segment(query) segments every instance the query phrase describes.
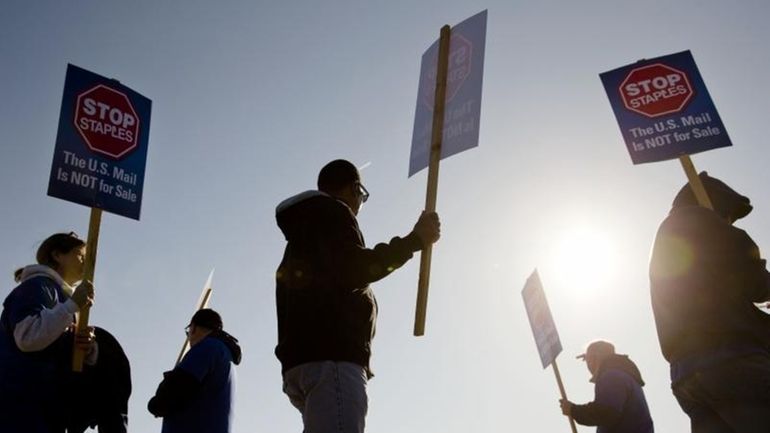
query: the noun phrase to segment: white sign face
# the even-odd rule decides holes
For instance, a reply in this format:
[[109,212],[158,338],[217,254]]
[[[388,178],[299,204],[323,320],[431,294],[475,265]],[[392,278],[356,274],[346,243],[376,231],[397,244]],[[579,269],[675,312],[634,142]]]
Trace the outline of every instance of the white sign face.
[[[441,154],[442,159],[471,148],[478,146],[481,97],[487,14],[486,9],[452,28],[449,49],[443,135]],[[409,177],[427,167],[429,160],[437,70],[439,41],[436,41],[422,56],[419,87],[418,92],[409,168]]]
[[537,270],[535,270],[528,279],[522,292],[522,295],[542,364],[544,369],[553,362],[562,349],[558,333],[545,297],[545,294]]

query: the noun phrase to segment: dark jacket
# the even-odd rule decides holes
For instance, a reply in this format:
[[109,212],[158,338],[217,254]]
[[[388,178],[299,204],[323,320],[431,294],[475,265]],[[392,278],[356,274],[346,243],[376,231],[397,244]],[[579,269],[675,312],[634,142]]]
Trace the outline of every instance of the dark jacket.
[[401,266],[423,247],[419,239],[414,233],[404,238],[394,237],[389,244],[381,243],[370,249],[366,248],[354,214],[346,204],[326,194],[316,191],[308,191],[286,200],[277,207],[276,214],[277,222],[287,241],[284,255],[276,275],[276,296],[278,327],[278,343],[275,352],[282,364],[282,372],[306,362],[327,360],[352,362],[365,367],[370,374],[369,363],[377,313],[377,304],[369,283],[379,280]]
[[671,364],[672,379],[675,383],[696,371],[735,356],[766,351],[770,342],[770,317],[757,309],[753,303],[767,300],[770,295],[767,272],[757,246],[745,231],[735,227],[730,223],[748,214],[751,210],[749,199],[739,194],[720,181],[702,172],[701,176],[714,206],[714,211],[697,206],[689,186],[685,186],[676,197],[669,215],[660,226],[652,252],[650,271],[652,305],[662,353]]
[[583,425],[597,426],[597,433],[650,433],[654,431],[653,424],[642,388],[644,384],[637,366],[625,355],[612,355],[603,361],[598,371],[592,380],[595,384],[595,396],[594,401],[584,405],[573,405],[571,412],[575,421]]

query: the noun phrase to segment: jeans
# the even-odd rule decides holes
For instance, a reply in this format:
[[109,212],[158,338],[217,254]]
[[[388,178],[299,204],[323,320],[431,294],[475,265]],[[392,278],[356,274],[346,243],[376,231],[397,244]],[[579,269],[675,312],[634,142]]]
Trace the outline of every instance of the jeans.
[[368,398],[366,393],[367,377],[364,367],[353,363],[330,361],[319,361],[302,364],[290,369],[284,373],[283,389],[292,403],[302,414],[304,433],[363,433],[368,406]]
[[693,433],[767,433],[770,429],[770,356],[762,354],[731,359],[713,367],[697,372],[673,386],[673,392],[683,410],[691,418],[691,428]]

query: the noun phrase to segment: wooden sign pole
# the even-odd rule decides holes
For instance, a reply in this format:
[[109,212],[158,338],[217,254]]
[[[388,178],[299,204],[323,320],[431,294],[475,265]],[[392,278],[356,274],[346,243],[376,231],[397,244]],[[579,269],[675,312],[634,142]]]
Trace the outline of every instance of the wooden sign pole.
[[[88,235],[86,245],[86,252],[83,281],[87,281],[93,283],[94,279],[95,268],[99,236],[102,210],[98,208],[91,208]],[[77,317],[76,330],[80,332],[87,329],[89,320],[90,306],[85,306],[81,308]],[[84,351],[78,349],[77,346],[73,346],[72,369],[75,372],[82,372],[83,364],[86,354]]]
[[[562,400],[567,400],[567,398],[565,390],[560,374],[557,364],[556,359],[554,359],[551,365],[552,365],[553,369],[561,396]],[[576,425],[572,416],[568,417],[572,433],[577,433]]]
[[700,206],[713,210],[713,205],[693,164],[689,155],[680,155],[679,159],[688,179],[691,188]]
[[[440,29],[439,50],[437,62],[437,71],[432,124],[432,131],[426,201],[425,210],[429,212],[435,212],[437,195],[439,169],[443,132],[448,63],[451,33],[450,25],[445,25]],[[424,335],[432,252],[432,245],[428,245],[422,250],[421,257],[416,310],[415,313],[414,336],[420,336]]]
[[[202,293],[201,294],[199,303],[196,311],[207,308],[212,292],[212,280],[214,271],[212,270],[207,281]],[[175,365],[178,365],[187,351],[190,343],[189,336],[187,336],[180,351],[177,359]]]

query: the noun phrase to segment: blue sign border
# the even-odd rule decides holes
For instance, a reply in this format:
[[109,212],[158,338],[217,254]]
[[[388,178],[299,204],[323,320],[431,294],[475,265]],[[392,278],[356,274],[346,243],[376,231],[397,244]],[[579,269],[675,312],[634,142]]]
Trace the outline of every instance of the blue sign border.
[[[70,64],[67,69],[58,129],[47,195],[86,206],[99,208],[112,213],[139,220],[140,215],[150,128],[151,100],[118,82]],[[109,158],[89,149],[83,138],[75,127],[75,112],[78,95],[101,84],[125,94],[131,103],[139,119],[139,137],[137,147],[120,159]]]
[[[642,61],[600,74],[601,79],[620,128],[633,163],[637,164],[660,161],[732,145],[729,137],[692,56],[691,51],[681,52]],[[620,86],[632,70],[656,63],[660,63],[686,73],[694,94],[684,107],[677,112],[651,118],[630,110],[624,105],[620,92]]]

